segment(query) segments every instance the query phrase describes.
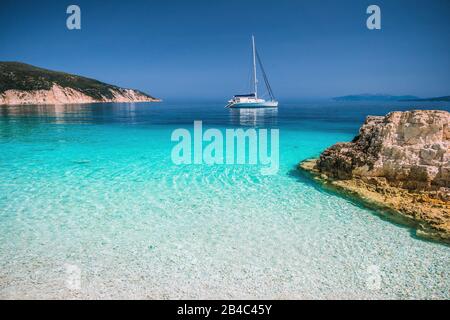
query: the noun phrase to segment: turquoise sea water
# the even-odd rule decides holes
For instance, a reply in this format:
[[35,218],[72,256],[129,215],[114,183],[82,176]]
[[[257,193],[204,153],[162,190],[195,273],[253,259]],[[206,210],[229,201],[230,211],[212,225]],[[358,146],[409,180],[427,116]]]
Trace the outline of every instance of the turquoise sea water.
[[[244,111],[223,109],[223,103],[167,102],[159,104],[106,104],[67,106],[0,107],[0,298],[269,298],[282,299],[311,298],[363,299],[372,298],[450,298],[450,250],[448,246],[417,239],[411,229],[384,220],[375,212],[340,196],[325,191],[296,172],[295,167],[300,160],[318,155],[324,148],[336,142],[352,140],[367,114],[383,115],[389,111],[411,109],[411,103],[345,103],[323,102],[283,103],[278,111]],[[202,120],[204,126],[218,128],[276,128],[280,130],[280,169],[277,175],[262,176],[258,166],[240,165],[174,165],[171,160],[171,134],[175,128],[192,129],[194,120]],[[73,287],[73,268],[79,271],[79,286]],[[450,110],[447,104],[434,104],[433,108]],[[413,107],[431,108],[431,105],[420,104]]]

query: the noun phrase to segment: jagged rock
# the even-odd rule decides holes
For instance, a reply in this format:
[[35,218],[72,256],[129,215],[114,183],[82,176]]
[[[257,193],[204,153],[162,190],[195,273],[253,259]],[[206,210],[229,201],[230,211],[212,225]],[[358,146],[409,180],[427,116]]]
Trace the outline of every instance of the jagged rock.
[[369,116],[360,130],[359,134],[352,142],[336,144],[323,152],[317,164],[318,169],[334,178],[343,179],[348,179],[354,176],[365,177],[384,177],[392,185],[413,190],[436,190],[450,187],[450,131],[449,127],[450,113],[443,111],[410,111],[406,112],[393,112],[384,117],[377,117]]
[[307,161],[300,165],[303,169],[313,173],[318,179],[329,182],[343,190],[350,191],[362,198],[389,207],[421,224],[420,233],[450,241],[450,112],[431,110],[424,111],[416,110],[404,112],[392,112],[384,117],[369,116],[352,142],[336,144],[324,151],[317,160]]

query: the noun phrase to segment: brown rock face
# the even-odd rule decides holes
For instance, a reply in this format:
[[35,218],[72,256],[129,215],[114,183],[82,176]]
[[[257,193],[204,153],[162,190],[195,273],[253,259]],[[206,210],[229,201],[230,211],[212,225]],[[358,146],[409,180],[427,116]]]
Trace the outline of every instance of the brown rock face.
[[450,185],[450,113],[445,111],[409,111],[405,112],[393,112],[384,117],[377,117],[369,116],[360,130],[359,134],[352,142],[336,144],[323,152],[317,164],[319,171],[326,174],[335,179],[349,179],[353,177],[372,177],[385,178],[390,185],[412,190],[419,190],[438,191],[448,194]]
[[315,179],[328,186],[361,199],[366,202],[394,212],[391,216],[397,221],[397,217],[416,226],[418,235],[450,243],[450,113],[445,111],[420,111],[393,112],[383,117],[369,116],[352,142],[336,144],[322,152],[319,159],[307,160],[300,164],[300,168],[311,173]]
[[87,95],[82,92],[68,87],[64,88],[54,83],[53,86],[48,90],[33,90],[29,91],[19,90],[8,90],[0,94],[0,105],[29,105],[52,104],[77,104],[103,102],[123,102],[127,103],[136,102],[156,102],[161,100],[145,95],[136,90],[119,88],[113,89],[109,89],[113,97],[109,98],[103,96],[99,99],[95,99]]

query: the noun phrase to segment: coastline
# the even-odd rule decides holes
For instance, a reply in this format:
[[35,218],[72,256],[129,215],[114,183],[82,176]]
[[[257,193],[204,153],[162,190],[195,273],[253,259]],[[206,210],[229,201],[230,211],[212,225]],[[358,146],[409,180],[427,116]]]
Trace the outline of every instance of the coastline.
[[113,89],[108,89],[112,98],[109,98],[103,95],[99,98],[93,98],[78,90],[67,87],[62,87],[54,83],[53,86],[48,90],[34,90],[30,91],[18,90],[8,90],[0,94],[0,105],[10,106],[31,105],[51,105],[74,104],[105,103],[128,103],[151,102],[161,102],[161,100],[142,93],[136,90],[119,88]]
[[135,103],[158,103],[163,102],[163,99],[158,99],[154,100],[141,100],[131,101],[133,100],[127,101],[115,101],[111,100],[105,101],[96,101],[90,102],[84,101],[74,102],[70,102],[48,103],[27,103],[7,104],[0,104],[0,107],[5,107],[38,106],[49,106],[78,105],[100,104],[115,103],[122,103],[126,104]]
[[298,169],[307,174],[322,187],[331,189],[339,194],[353,198],[360,201],[365,205],[380,210],[380,214],[392,221],[415,229],[415,235],[421,238],[450,244],[450,230],[448,224],[441,224],[441,220],[438,213],[442,210],[446,215],[450,215],[450,204],[430,197],[428,193],[413,193],[406,190],[387,185],[377,184],[375,179],[363,179],[354,177],[348,180],[340,180],[334,179],[325,174],[320,172],[317,168],[318,159],[307,159],[298,164]]
[[111,85],[97,80],[63,72],[49,70],[19,62],[0,62],[0,105],[47,105],[70,104],[107,103],[157,102],[161,100],[139,90],[119,87],[115,85]]

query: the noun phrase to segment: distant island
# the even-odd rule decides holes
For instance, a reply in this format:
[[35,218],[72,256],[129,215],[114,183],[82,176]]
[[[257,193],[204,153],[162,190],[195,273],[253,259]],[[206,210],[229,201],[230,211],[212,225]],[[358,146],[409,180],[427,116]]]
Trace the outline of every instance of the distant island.
[[358,95],[349,95],[337,97],[334,97],[333,100],[338,101],[404,101],[406,100],[411,101],[416,100],[421,98],[415,96],[409,95],[397,96],[393,95],[381,94],[360,94]]
[[419,101],[427,102],[431,102],[450,101],[450,96],[435,97],[427,98],[421,98],[416,96],[410,95],[400,95],[400,96],[384,94],[360,94],[356,95],[349,95],[331,98],[336,101],[392,101],[409,102],[407,101],[414,102],[421,102]]
[[450,96],[444,96],[440,97],[426,98],[420,99],[422,98],[416,99],[400,100],[403,101],[421,101],[428,102],[426,101],[433,102],[437,102],[441,101],[446,102],[450,102]]
[[0,62],[0,105],[67,104],[95,103],[102,102],[156,102],[160,100],[145,93],[134,89],[127,89],[105,83],[92,79],[67,73],[49,70],[18,62]]

